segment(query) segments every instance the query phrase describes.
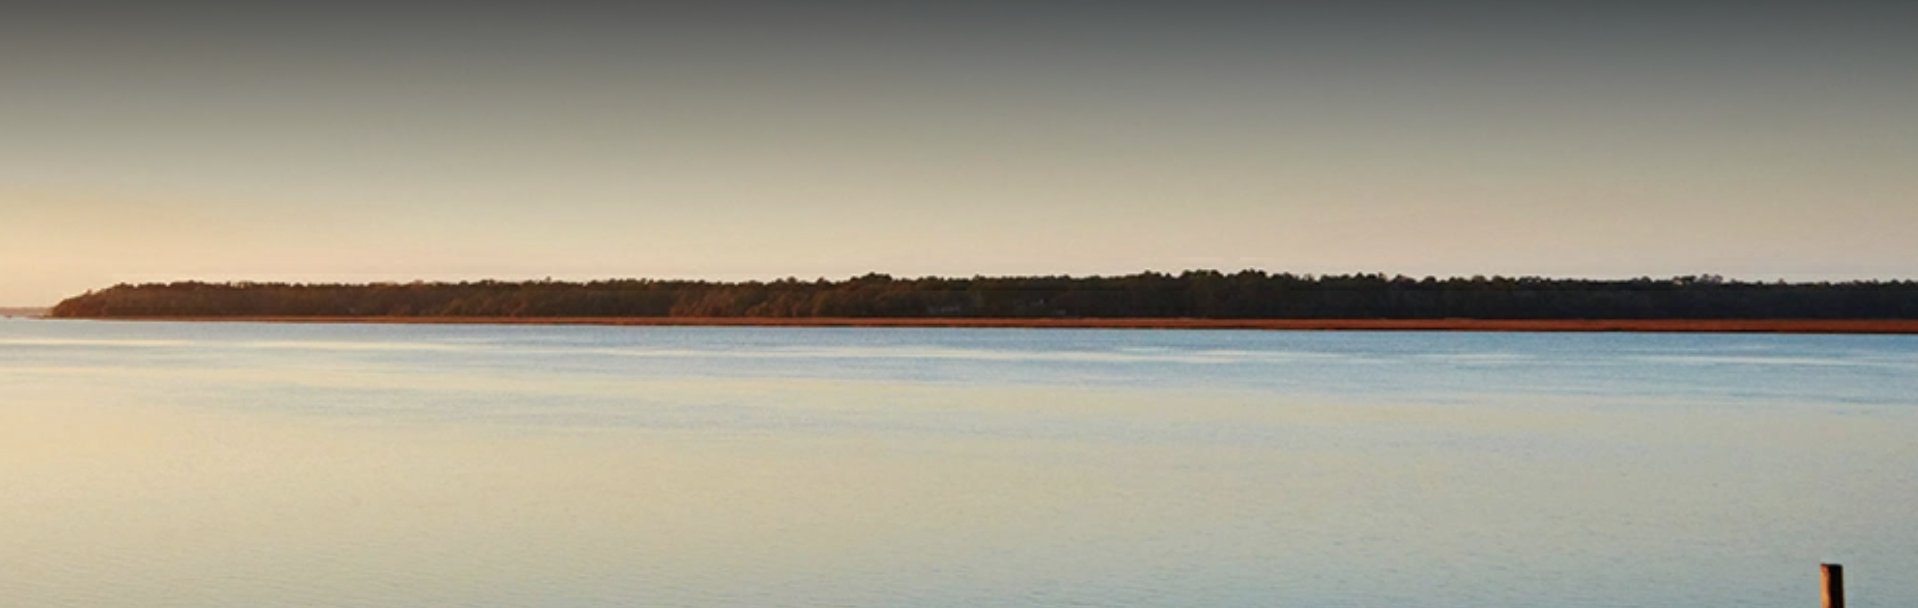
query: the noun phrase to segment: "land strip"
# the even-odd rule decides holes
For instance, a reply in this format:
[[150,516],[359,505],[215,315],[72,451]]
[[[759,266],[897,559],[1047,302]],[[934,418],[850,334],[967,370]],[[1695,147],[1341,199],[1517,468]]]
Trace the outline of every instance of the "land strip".
[[216,316],[168,317],[146,316],[100,319],[118,321],[386,324],[594,325],[613,326],[994,328],[1179,329],[1309,331],[1408,331],[1745,333],[1840,334],[1918,334],[1918,320],[1810,320],[1788,319],[1688,320],[1536,320],[1466,319],[1205,319],[1183,318],[769,318],[747,317],[543,317],[389,316]]

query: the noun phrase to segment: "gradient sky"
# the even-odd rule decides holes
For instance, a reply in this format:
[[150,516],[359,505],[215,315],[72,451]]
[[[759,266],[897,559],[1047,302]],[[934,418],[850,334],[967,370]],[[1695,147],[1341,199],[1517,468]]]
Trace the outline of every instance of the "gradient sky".
[[113,7],[110,3],[62,2],[0,12],[0,305],[39,305],[112,283],[186,279],[332,281],[637,277],[734,279],[857,275],[1104,274],[1191,269],[1608,277],[1712,273],[1762,279],[1918,278],[1918,8],[1886,2],[1496,4],[1355,2],[1324,10],[1255,3],[967,2],[940,8],[891,4],[701,2],[684,9],[583,4],[264,3]]

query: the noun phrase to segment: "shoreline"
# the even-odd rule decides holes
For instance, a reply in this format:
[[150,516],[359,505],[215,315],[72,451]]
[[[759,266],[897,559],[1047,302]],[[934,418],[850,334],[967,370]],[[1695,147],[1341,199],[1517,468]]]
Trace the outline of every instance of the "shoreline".
[[1042,329],[1173,329],[1198,330],[1551,332],[1727,333],[1854,334],[1918,335],[1918,320],[1809,320],[1787,319],[1700,320],[1502,320],[1472,319],[1214,319],[1168,318],[755,318],[734,317],[406,317],[384,316],[203,316],[143,317],[95,317],[57,320],[220,323],[418,324],[485,325],[567,325],[668,327],[999,328]]

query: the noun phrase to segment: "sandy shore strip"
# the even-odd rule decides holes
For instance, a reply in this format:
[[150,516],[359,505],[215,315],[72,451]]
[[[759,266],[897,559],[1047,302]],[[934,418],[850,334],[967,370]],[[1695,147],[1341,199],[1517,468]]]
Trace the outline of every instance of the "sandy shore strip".
[[379,324],[591,325],[620,326],[975,328],[1170,329],[1313,331],[1469,331],[1492,332],[1662,332],[1721,333],[1869,334],[1918,334],[1918,320],[1806,320],[1778,319],[1730,320],[1493,320],[1471,319],[1211,319],[1165,318],[753,318],[727,317],[499,317],[303,316],[208,316],[200,317],[108,317],[94,320],[128,321]]

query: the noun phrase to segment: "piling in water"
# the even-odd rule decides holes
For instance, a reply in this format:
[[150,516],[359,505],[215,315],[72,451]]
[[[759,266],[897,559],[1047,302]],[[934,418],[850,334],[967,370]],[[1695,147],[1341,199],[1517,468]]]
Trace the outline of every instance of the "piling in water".
[[1843,572],[1841,564],[1821,564],[1823,591],[1823,608],[1844,608]]

